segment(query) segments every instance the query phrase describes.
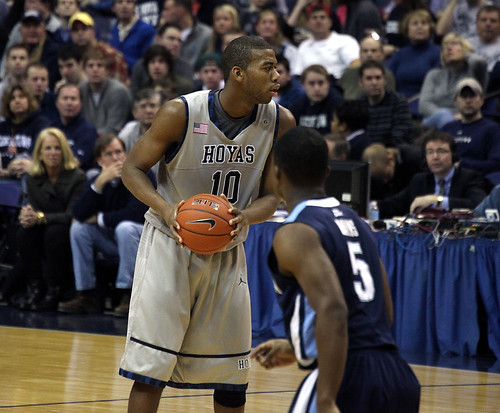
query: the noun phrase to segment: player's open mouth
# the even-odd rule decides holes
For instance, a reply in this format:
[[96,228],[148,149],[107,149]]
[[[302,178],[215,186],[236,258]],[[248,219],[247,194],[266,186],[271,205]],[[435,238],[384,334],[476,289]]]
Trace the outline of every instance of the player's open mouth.
[[275,97],[279,96],[278,95],[278,91],[280,87],[280,85],[278,84],[272,88],[271,91],[272,95]]

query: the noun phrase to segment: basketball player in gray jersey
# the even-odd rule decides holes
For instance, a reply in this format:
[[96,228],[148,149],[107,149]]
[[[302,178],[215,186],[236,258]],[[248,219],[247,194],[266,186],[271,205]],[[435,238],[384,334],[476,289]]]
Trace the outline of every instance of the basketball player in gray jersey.
[[[199,91],[167,102],[157,114],[151,127],[137,142],[124,165],[122,177],[125,184],[138,199],[150,206],[139,248],[130,308],[126,348],[120,366],[120,374],[135,381],[129,399],[128,412],[157,412],[163,388],[167,385],[180,388],[214,388],[214,412],[243,412],[246,398],[251,340],[250,303],[246,279],[246,265],[243,244],[249,225],[270,219],[280,200],[273,194],[267,178],[271,151],[275,139],[294,126],[296,122],[290,112],[272,101],[279,87],[275,53],[261,38],[245,36],[234,40],[226,49],[222,58],[226,88],[220,91]],[[230,212],[235,214],[233,240],[224,251],[210,255],[198,255],[183,247],[176,219],[177,210],[184,200],[199,193],[224,194],[232,205]],[[144,172],[160,160],[157,192]]]

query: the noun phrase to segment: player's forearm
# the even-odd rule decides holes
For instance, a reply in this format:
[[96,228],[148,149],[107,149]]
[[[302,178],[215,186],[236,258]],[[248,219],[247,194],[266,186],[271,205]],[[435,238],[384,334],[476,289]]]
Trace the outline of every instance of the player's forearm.
[[317,404],[319,408],[323,404],[327,405],[335,400],[342,381],[347,355],[348,342],[347,319],[347,310],[345,306],[336,305],[328,311],[318,311],[316,318],[316,339],[318,354],[318,362],[319,370],[317,386]]
[[122,174],[122,181],[130,192],[139,200],[150,207],[161,215],[162,209],[169,205],[158,193],[146,173],[138,168],[134,165],[129,163],[126,161],[123,167]]
[[245,217],[246,221],[249,225],[263,222],[271,218],[276,210],[279,204],[279,199],[273,195],[269,194],[257,199],[247,208],[243,210]]

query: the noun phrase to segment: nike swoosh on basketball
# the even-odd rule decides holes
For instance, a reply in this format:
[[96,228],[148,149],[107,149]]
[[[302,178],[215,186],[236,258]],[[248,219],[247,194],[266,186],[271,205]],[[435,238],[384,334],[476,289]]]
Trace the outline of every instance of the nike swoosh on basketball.
[[200,223],[208,223],[210,226],[209,230],[211,230],[216,224],[216,223],[215,219],[207,218],[203,219],[200,219],[192,221],[187,222],[188,224],[195,223],[193,224]]

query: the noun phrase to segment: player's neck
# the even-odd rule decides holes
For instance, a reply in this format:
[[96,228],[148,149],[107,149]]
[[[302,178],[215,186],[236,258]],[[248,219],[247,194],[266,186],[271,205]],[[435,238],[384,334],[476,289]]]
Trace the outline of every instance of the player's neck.
[[296,188],[285,196],[287,208],[288,212],[290,212],[300,203],[306,200],[311,199],[317,199],[326,197],[326,195],[323,187],[316,187],[318,188],[312,187],[314,188]]
[[219,93],[219,100],[221,105],[223,109],[230,117],[235,118],[240,118],[248,115],[254,110],[255,103],[246,101],[248,100],[242,98],[241,93],[236,93],[231,89],[226,87]]

